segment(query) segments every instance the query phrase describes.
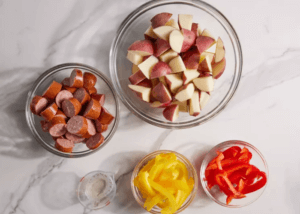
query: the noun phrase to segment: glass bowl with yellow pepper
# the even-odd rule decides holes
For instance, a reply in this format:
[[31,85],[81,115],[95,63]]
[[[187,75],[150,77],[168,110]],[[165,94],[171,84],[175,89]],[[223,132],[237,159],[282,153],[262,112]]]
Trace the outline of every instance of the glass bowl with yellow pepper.
[[166,150],[160,150],[149,154],[142,159],[136,166],[131,177],[131,188],[134,196],[139,205],[149,212],[155,214],[160,214],[158,213],[167,214],[180,213],[189,206],[195,197],[198,187],[198,179],[196,170],[188,159],[182,155],[174,151]]

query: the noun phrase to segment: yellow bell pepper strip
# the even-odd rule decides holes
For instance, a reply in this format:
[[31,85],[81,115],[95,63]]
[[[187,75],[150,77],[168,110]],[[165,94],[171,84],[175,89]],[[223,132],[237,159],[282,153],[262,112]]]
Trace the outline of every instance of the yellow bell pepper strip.
[[172,188],[174,188],[176,190],[181,190],[185,192],[189,192],[190,190],[190,189],[185,178],[182,180],[177,180],[161,181],[156,182],[163,187],[167,189]]
[[149,161],[140,171],[141,172],[149,172],[155,163],[155,159],[153,159]]
[[166,197],[159,194],[155,195],[157,196],[152,197],[148,197],[145,202],[144,204],[144,208],[148,209],[146,210],[149,211],[156,205],[161,201],[165,199]]
[[188,171],[186,167],[181,161],[177,160],[177,163],[176,168],[179,170],[180,174],[178,177],[178,179],[186,178],[184,179],[188,180]]
[[154,190],[153,189],[150,184],[149,173],[147,172],[140,172],[139,175],[139,185],[141,189],[140,190],[147,193],[147,194],[151,196],[155,196],[156,194]]
[[169,202],[168,199],[166,199],[162,201],[157,204],[157,206],[161,208],[162,209],[168,206],[169,206]]
[[157,191],[159,193],[168,198],[168,199],[170,203],[170,210],[173,214],[176,210],[176,204],[175,197],[168,191],[163,187],[155,182],[151,180],[149,180],[149,183],[153,189]]

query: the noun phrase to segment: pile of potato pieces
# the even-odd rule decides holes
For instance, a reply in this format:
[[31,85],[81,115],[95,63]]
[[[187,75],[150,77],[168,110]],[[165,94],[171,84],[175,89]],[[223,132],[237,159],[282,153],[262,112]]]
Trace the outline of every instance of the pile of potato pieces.
[[202,31],[198,23],[193,23],[193,16],[185,14],[178,14],[178,22],[171,18],[172,14],[165,12],[155,15],[151,20],[151,24],[144,34],[145,39],[136,41],[128,48],[127,59],[133,63],[132,70],[132,74],[129,78],[130,83],[129,88],[142,100],[148,103],[155,108],[164,108],[163,115],[166,119],[173,122],[179,117],[179,112],[188,112],[192,116],[198,116],[209,100],[214,87],[214,80],[219,78],[223,73],[226,67],[225,50],[221,37],[215,40],[206,28]]

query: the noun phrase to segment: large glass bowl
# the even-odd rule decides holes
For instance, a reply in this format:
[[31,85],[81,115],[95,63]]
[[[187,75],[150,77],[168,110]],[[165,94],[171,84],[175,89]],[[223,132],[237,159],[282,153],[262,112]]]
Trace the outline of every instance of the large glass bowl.
[[[112,44],[110,52],[110,73],[113,84],[119,96],[128,109],[140,118],[153,125],[165,128],[187,128],[199,125],[211,119],[223,110],[234,94],[238,86],[242,72],[242,51],[238,37],[233,27],[222,13],[210,5],[204,2],[196,0],[192,1],[186,0],[162,0],[158,1],[151,1],[141,6],[132,12],[122,23]],[[226,51],[226,69],[224,73],[215,83],[215,88],[212,94],[211,99],[198,117],[193,117],[186,113],[180,112],[179,119],[175,122],[170,122],[165,119],[162,114],[163,109],[152,108],[149,104],[142,101],[128,88],[129,82],[128,78],[131,74],[131,69],[132,63],[126,59],[127,49],[134,41],[144,39],[144,33],[150,24],[150,19],[155,15],[162,12],[169,12],[173,14],[173,18],[177,19],[178,14],[192,14],[194,22],[198,22],[203,29],[207,28],[215,38],[220,36],[223,40]]]
[[217,152],[219,151],[221,152],[233,146],[238,146],[242,148],[246,147],[253,155],[250,164],[256,166],[260,170],[266,173],[267,177],[267,182],[268,184],[269,174],[268,167],[265,159],[259,150],[252,145],[246,142],[242,141],[234,140],[230,140],[217,145],[208,152],[205,157],[201,165],[200,172],[200,180],[203,188],[206,193],[212,200],[221,205],[225,207],[234,208],[238,208],[246,206],[256,201],[263,193],[267,185],[267,184],[262,188],[252,193],[246,195],[246,197],[241,199],[233,199],[229,205],[226,204],[226,200],[227,196],[218,189],[217,185],[210,189],[208,188],[207,183],[205,179],[205,171],[207,167],[211,160],[217,156]]
[[[157,155],[161,154],[170,153],[174,153],[178,159],[179,160],[183,163],[184,163],[187,169],[189,175],[188,176],[193,178],[195,183],[194,182],[194,187],[192,191],[189,196],[183,204],[175,213],[179,213],[186,209],[192,202],[196,195],[198,187],[198,178],[197,173],[194,167],[190,161],[184,156],[174,151],[168,150],[159,150],[149,154],[146,156],[141,160],[139,162],[134,169],[131,179],[131,186],[132,192],[136,201],[137,201],[140,206],[146,210],[146,208],[144,208],[145,199],[143,198],[141,193],[138,188],[134,185],[134,180],[137,176],[139,172],[150,160],[154,159]],[[159,214],[161,210],[158,206],[154,206],[149,212],[153,214]]]
[[[96,69],[86,65],[77,63],[67,63],[53,67],[46,71],[36,80],[31,89],[28,93],[25,110],[26,117],[27,123],[33,135],[38,142],[47,150],[52,153],[62,157],[73,158],[86,156],[100,150],[103,146],[107,144],[113,136],[118,126],[119,120],[119,105],[118,101],[117,96],[111,83],[100,71]],[[97,149],[93,150],[89,150],[84,143],[75,144],[75,146],[72,153],[65,153],[57,150],[54,146],[55,142],[54,141],[49,133],[43,132],[40,122],[43,118],[38,116],[31,113],[30,108],[30,103],[32,99],[35,95],[42,95],[43,93],[53,81],[61,82],[65,77],[69,77],[73,69],[79,69],[83,72],[90,72],[94,74],[97,78],[97,82],[95,86],[99,94],[100,93],[105,94],[105,102],[104,106],[115,118],[113,122],[109,126],[107,131],[103,133],[105,140]]]

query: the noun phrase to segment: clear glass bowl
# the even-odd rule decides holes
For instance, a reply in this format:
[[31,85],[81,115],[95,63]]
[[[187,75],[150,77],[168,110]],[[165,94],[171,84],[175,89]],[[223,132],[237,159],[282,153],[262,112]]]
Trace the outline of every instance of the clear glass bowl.
[[[211,119],[223,110],[234,94],[238,86],[242,72],[242,51],[238,37],[233,27],[222,13],[210,5],[204,2],[196,0],[192,1],[186,0],[161,0],[157,1],[151,1],[141,6],[132,12],[122,23],[112,44],[110,52],[110,73],[113,84],[118,94],[122,101],[128,109],[140,118],[149,123],[160,127],[177,129],[193,127],[204,123]],[[226,69],[224,73],[215,83],[215,89],[208,104],[198,117],[193,117],[186,113],[181,112],[177,121],[173,122],[167,121],[162,114],[163,109],[153,108],[147,103],[140,100],[128,87],[130,83],[128,78],[131,74],[131,69],[132,63],[126,59],[127,51],[128,47],[136,40],[144,39],[144,33],[150,24],[150,19],[155,15],[162,12],[169,12],[173,14],[173,18],[177,19],[178,14],[192,14],[194,22],[198,22],[202,29],[206,28],[217,38],[219,35],[223,40],[226,51]]]
[[[185,165],[187,168],[189,174],[190,175],[188,176],[193,178],[195,183],[194,185],[194,189],[192,191],[190,195],[183,204],[180,209],[179,209],[174,213],[179,213],[186,209],[191,203],[195,197],[197,192],[198,186],[198,178],[197,173],[194,167],[188,159],[182,155],[174,151],[168,150],[161,150],[150,153],[141,160],[139,162],[134,169],[131,179],[131,188],[135,199],[141,207],[145,209],[146,210],[144,207],[145,200],[142,196],[141,192],[139,190],[135,185],[134,187],[134,180],[135,178],[138,174],[141,169],[151,160],[156,157],[156,155],[168,153],[173,153],[177,156],[178,160],[182,161]],[[161,208],[155,206],[149,212],[153,214],[160,214]]]
[[[116,93],[110,81],[98,70],[89,66],[83,64],[75,63],[66,63],[53,67],[46,71],[36,80],[28,94],[26,103],[25,112],[27,123],[32,133],[35,138],[44,148],[50,152],[59,156],[70,158],[74,158],[86,156],[100,150],[103,146],[107,144],[113,136],[118,126],[119,120],[119,105]],[[83,71],[81,72],[90,72],[97,76],[97,82],[95,86],[98,92],[105,94],[106,101],[105,102],[104,107],[108,109],[109,112],[115,116],[114,120],[109,126],[107,131],[103,133],[105,140],[97,149],[93,150],[89,150],[84,143],[75,144],[75,146],[72,153],[65,153],[58,150],[54,147],[55,142],[54,141],[49,133],[43,132],[41,127],[40,122],[42,118],[38,116],[31,113],[30,108],[30,103],[32,99],[35,95],[42,95],[45,90],[46,90],[53,80],[60,82],[66,77],[69,77],[73,69],[77,68]]]
[[78,186],[76,193],[79,201],[85,208],[94,210],[106,207],[107,206],[112,202],[116,194],[116,185],[113,173],[106,172],[100,171],[94,171],[87,174],[83,177],[81,179]]
[[222,193],[216,185],[211,189],[209,189],[205,180],[205,171],[207,167],[211,160],[217,156],[217,151],[223,151],[233,146],[238,146],[242,148],[246,147],[253,155],[250,164],[256,166],[260,170],[266,173],[267,177],[267,182],[268,184],[269,174],[268,167],[265,159],[258,149],[252,145],[246,142],[242,141],[234,140],[230,140],[217,145],[208,152],[205,157],[201,165],[200,172],[200,180],[203,188],[206,193],[212,200],[221,205],[225,207],[234,208],[238,208],[246,206],[252,203],[258,199],[263,193],[267,185],[267,184],[262,188],[252,193],[246,195],[246,197],[241,199],[233,199],[229,205],[226,204],[226,196],[223,192]]

